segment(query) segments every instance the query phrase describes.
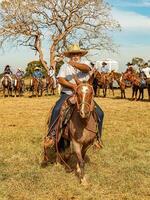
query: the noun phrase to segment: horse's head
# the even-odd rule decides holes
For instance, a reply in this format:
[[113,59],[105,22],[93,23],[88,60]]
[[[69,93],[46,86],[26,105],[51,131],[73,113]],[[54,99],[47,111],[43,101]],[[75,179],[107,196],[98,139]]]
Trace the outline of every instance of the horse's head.
[[94,109],[93,94],[94,96],[93,87],[88,83],[81,83],[77,86],[76,93],[77,107],[81,117],[83,118],[87,118],[91,115],[90,114]]

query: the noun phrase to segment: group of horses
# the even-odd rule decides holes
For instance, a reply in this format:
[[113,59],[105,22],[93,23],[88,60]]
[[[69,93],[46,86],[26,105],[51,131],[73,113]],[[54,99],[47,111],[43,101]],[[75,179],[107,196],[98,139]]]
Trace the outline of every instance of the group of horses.
[[[107,97],[107,89],[111,90],[114,97],[114,81],[116,81],[120,89],[121,93],[121,98],[126,98],[125,88],[130,87],[132,88],[132,99],[139,100],[143,100],[144,98],[144,89],[147,88],[149,101],[150,99],[150,79],[146,79],[146,77],[143,77],[142,73],[136,73],[132,71],[127,71],[123,73],[119,73],[114,71],[112,71],[109,73],[101,73],[95,70],[94,74],[93,87],[95,95],[96,96],[100,96],[100,89],[102,89],[103,93],[103,97]],[[44,91],[46,95],[52,94],[53,95],[55,94],[54,81],[52,77],[48,76],[44,79],[45,80],[32,77],[30,81],[30,84],[25,84],[24,80],[15,76],[14,75],[13,80],[14,81],[10,80],[9,76],[5,75],[3,79],[2,84],[3,96],[12,96],[14,92],[15,97],[16,96],[22,96],[25,91],[29,91],[31,92],[31,96],[42,96]],[[141,84],[143,80],[145,80],[145,84]]]
[[13,76],[11,80],[10,77],[6,75],[5,74],[1,82],[3,94],[4,97],[9,96],[22,96],[24,92],[28,91],[31,92],[32,96],[42,96],[44,91],[47,95],[51,94],[55,95],[53,85],[54,81],[52,77],[48,76],[45,79],[45,80],[33,77],[30,80],[30,84],[26,84],[24,80],[24,79]]
[[[144,89],[146,89],[147,87],[149,101],[150,99],[150,79],[147,79],[145,75],[143,78],[143,73],[136,73],[133,71],[127,70],[127,71],[123,73],[119,73],[114,71],[112,71],[109,73],[101,73],[97,71],[96,71],[94,75],[95,79],[94,78],[93,86],[95,94],[95,96],[100,96],[98,88],[101,88],[103,92],[103,97],[106,97],[108,88],[112,90],[112,93],[114,97],[114,89],[113,85],[114,81],[116,81],[120,89],[121,93],[121,98],[126,98],[125,88],[130,87],[132,88],[132,100],[143,100],[144,98]],[[139,90],[139,95],[138,93]]]

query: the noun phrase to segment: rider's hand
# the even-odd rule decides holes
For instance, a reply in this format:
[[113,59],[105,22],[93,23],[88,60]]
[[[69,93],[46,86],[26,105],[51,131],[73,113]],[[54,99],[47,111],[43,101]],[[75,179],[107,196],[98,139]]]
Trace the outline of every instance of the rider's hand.
[[72,84],[72,88],[75,92],[76,91],[77,85],[76,84]]

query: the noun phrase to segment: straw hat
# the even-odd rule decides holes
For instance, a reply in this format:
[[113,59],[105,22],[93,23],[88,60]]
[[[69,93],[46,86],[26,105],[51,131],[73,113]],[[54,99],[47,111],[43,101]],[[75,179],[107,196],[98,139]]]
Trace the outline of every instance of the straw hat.
[[40,68],[39,67],[35,67],[34,72],[36,70],[40,70]]
[[75,44],[73,45],[71,45],[68,49],[68,51],[66,51],[62,54],[64,54],[64,56],[69,57],[73,54],[80,53],[82,57],[83,56],[85,55],[89,52],[86,50],[80,49],[79,45]]

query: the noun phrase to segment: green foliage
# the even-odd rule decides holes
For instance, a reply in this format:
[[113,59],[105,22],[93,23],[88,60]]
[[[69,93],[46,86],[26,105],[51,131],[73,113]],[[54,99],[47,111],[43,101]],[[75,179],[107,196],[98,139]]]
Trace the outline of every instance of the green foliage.
[[47,74],[47,73],[44,67],[41,62],[42,61],[31,61],[31,62],[27,64],[26,72],[25,76],[27,77],[32,75],[36,67],[39,67],[44,75],[45,77]]

